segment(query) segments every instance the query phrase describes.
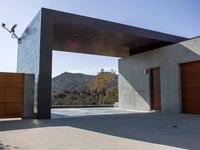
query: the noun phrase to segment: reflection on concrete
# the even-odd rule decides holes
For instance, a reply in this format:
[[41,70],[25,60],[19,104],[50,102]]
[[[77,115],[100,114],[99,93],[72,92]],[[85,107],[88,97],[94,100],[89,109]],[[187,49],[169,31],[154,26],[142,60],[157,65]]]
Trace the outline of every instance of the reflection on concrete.
[[101,115],[108,115],[117,114],[121,114],[138,113],[135,111],[126,110],[115,107],[104,107],[102,108],[61,108],[51,109],[51,117],[55,119],[56,118],[68,118],[82,116]]

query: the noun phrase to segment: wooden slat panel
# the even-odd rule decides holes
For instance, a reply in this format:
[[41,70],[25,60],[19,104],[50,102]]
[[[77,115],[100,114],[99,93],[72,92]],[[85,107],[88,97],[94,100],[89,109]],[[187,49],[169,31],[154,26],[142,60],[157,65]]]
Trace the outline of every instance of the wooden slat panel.
[[3,102],[7,101],[6,100],[6,89],[2,87],[0,87],[0,103]]
[[6,93],[7,97],[6,98],[6,102],[21,102],[22,104],[23,96],[23,88],[7,88]]
[[0,73],[0,88],[3,88],[1,87],[5,88],[6,84],[6,74],[4,73]]
[[9,87],[19,88],[23,88],[23,83],[24,79],[23,78],[23,74],[6,74],[6,86]]
[[194,62],[182,64],[180,65],[181,77],[181,82],[182,100],[182,112],[185,113],[200,113],[200,61],[196,61],[198,62]]
[[24,76],[23,74],[9,73],[0,73],[0,118],[20,118],[22,115],[22,106],[24,94]]
[[185,101],[200,101],[200,98],[199,100],[200,96],[200,91],[199,93],[200,89],[200,88],[188,89],[190,88],[186,89],[187,88],[183,89],[182,88],[182,93],[185,93],[183,94],[182,95],[182,100]]
[[199,114],[200,113],[200,109],[199,105],[200,107],[200,102],[194,103],[196,102],[192,102],[188,103],[183,103],[183,107],[182,108],[184,113],[190,113]]
[[200,88],[200,72],[199,74],[195,73],[191,74],[182,74],[181,76],[182,88]]
[[5,99],[6,101],[5,97],[6,89],[5,90],[6,86],[6,74],[4,73],[0,73],[0,118],[4,118],[5,112]]
[[200,62],[198,61],[194,62],[181,64],[181,74],[187,74],[198,73],[199,74],[200,73],[200,69],[199,66]]
[[20,118],[22,115],[22,103],[6,103],[5,110],[5,118]]
[[5,103],[1,103],[0,101],[0,118],[4,118],[5,114]]

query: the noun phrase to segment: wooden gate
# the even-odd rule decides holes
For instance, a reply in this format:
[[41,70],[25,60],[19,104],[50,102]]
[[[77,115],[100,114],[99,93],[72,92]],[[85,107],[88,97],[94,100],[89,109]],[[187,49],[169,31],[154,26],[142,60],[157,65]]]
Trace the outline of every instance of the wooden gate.
[[0,118],[21,118],[22,116],[22,110],[24,95],[24,74],[12,73],[0,73]]

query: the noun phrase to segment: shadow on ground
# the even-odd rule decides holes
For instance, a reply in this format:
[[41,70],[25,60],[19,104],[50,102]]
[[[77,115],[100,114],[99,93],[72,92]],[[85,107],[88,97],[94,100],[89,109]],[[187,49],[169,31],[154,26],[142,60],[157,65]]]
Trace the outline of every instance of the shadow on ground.
[[1,140],[0,143],[0,150],[17,150],[19,148],[15,146],[7,145],[3,144]]
[[0,131],[17,130],[34,128],[53,127],[64,126],[68,126],[87,130],[115,136],[120,137],[141,141],[170,146],[187,149],[193,149],[200,150],[200,141],[199,143],[200,135],[200,115],[171,114],[166,114],[156,112],[158,113],[138,113],[130,114],[114,115],[96,116],[92,116],[80,117],[63,119],[41,120],[25,120],[19,121],[21,120],[11,121],[0,121]]

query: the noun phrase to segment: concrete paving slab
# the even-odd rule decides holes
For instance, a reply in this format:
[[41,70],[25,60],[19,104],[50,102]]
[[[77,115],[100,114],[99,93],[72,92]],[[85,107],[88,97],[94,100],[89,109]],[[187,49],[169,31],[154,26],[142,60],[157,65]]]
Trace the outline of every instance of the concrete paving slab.
[[62,119],[40,120],[18,120],[0,121],[0,149],[40,150],[113,150],[135,150],[133,149],[141,150],[155,150],[160,149],[164,150],[183,149],[200,150],[200,115],[171,114],[166,114],[155,112],[157,113],[137,113],[113,115],[91,116],[68,118]]

